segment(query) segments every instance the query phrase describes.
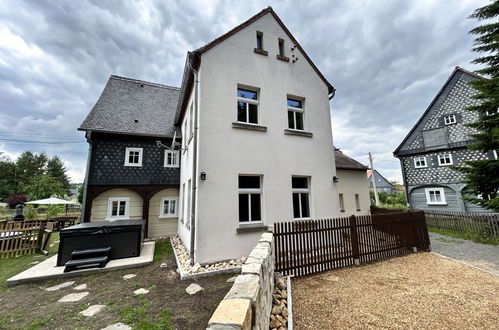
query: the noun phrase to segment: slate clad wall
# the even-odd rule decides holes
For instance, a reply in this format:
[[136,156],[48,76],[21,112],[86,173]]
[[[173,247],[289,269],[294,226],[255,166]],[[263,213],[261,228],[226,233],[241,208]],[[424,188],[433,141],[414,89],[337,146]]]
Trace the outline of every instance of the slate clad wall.
[[[447,150],[430,153],[404,157],[402,158],[404,167],[406,184],[410,185],[431,184],[436,184],[459,183],[463,181],[463,174],[457,171],[452,169],[448,166],[439,166],[437,156],[450,153],[452,155],[453,165],[458,166],[464,165],[464,161],[469,160],[488,159],[489,155],[485,155],[480,151],[463,148],[461,149]],[[414,163],[414,158],[421,157],[426,156],[427,168],[415,168]]]
[[410,194],[410,203],[413,209],[433,210],[448,211],[464,211],[459,208],[458,198],[456,192],[450,188],[444,186],[444,191],[447,205],[427,205],[425,193],[425,187],[413,189]]
[[[120,135],[101,134],[97,135],[92,135],[92,154],[89,175],[89,185],[143,185],[154,184],[179,185],[180,179],[180,168],[166,168],[163,166],[164,162],[164,148],[157,148],[155,140],[162,140],[163,144],[167,145],[171,145],[171,139],[147,138]],[[127,147],[134,147],[143,148],[143,158],[141,167],[124,166],[125,160],[125,152]]]
[[[400,151],[406,151],[425,148],[422,131],[430,130],[445,127],[447,141],[444,143],[453,143],[470,140],[469,136],[476,131],[473,129],[464,125],[478,120],[476,113],[464,110],[466,107],[479,104],[480,101],[470,98],[477,93],[468,83],[471,80],[478,79],[459,71],[451,80],[443,92],[419,127],[408,140]],[[444,115],[456,115],[457,123],[452,125],[445,125],[443,121]]]

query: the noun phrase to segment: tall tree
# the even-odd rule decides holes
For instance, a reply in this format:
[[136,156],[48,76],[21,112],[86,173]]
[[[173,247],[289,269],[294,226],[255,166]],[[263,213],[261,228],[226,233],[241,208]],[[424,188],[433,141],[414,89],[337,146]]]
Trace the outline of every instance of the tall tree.
[[24,151],[26,152],[21,153],[17,160],[16,164],[17,170],[17,175],[18,181],[20,185],[24,185],[28,184],[31,179],[37,176],[42,175],[45,173],[47,161],[48,159],[45,153],[35,154],[29,151]]
[[[487,153],[492,151],[499,152],[499,23],[497,18],[499,14],[499,0],[495,0],[484,6],[475,10],[469,17],[487,22],[469,31],[476,36],[473,51],[481,53],[481,57],[476,58],[472,63],[483,65],[485,67],[476,71],[489,79],[482,79],[471,81],[472,86],[479,92],[473,97],[481,101],[479,105],[469,107],[467,110],[477,113],[479,118],[475,123],[469,124],[469,126],[475,128],[477,132],[471,136],[476,141],[468,147]],[[468,185],[467,193],[478,197],[464,197],[469,201],[499,212],[499,160],[476,160],[464,162],[467,165],[457,168],[465,174],[465,180]]]
[[67,193],[70,186],[69,179],[66,173],[66,169],[63,162],[58,156],[54,156],[54,157],[48,160],[46,168],[46,174],[54,179],[61,184],[66,191],[66,193]]
[[26,193],[27,197],[31,200],[36,200],[41,199],[48,198],[54,195],[62,197],[67,193],[61,183],[57,181],[53,178],[47,175],[40,175],[32,178],[29,183],[24,186],[23,189]]
[[0,201],[4,201],[7,197],[16,192],[16,168],[15,163],[6,156],[0,155]]

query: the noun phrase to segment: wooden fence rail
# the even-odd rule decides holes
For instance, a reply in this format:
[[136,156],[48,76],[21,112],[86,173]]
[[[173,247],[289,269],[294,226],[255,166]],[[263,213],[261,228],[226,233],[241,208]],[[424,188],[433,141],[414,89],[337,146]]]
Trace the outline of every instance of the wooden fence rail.
[[30,221],[22,222],[8,221],[0,224],[0,258],[5,258],[14,256],[34,253],[40,249],[44,234],[45,224],[41,221]]
[[499,214],[477,213],[447,212],[449,211],[424,211],[427,220],[428,226],[439,229],[455,231],[465,233],[475,234],[484,237],[499,237]]
[[356,216],[328,219],[287,222],[279,222],[274,224],[275,249],[275,258],[276,270],[286,275],[302,276],[329,270],[391,257],[411,252],[416,249],[429,250],[430,244],[424,214],[420,211],[377,215]]

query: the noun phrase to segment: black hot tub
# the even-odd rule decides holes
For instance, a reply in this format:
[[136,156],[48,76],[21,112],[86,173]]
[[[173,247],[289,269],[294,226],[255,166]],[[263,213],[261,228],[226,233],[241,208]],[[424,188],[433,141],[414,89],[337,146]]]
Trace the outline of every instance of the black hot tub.
[[123,258],[140,256],[144,235],[145,220],[118,220],[110,222],[108,221],[100,222],[89,222],[83,223],[60,230],[60,241],[57,262],[57,266],[63,266],[67,261],[71,260],[71,253],[76,250],[98,249],[99,248],[111,247],[110,260]]

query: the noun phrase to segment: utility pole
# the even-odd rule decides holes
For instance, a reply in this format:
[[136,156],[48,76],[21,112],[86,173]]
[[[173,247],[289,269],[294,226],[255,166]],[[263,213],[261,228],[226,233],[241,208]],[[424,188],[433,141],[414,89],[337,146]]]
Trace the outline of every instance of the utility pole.
[[371,170],[371,177],[373,185],[375,200],[376,206],[379,207],[380,205],[378,194],[376,187],[375,169],[374,168],[373,164],[372,155],[370,151],[369,153],[369,158]]

